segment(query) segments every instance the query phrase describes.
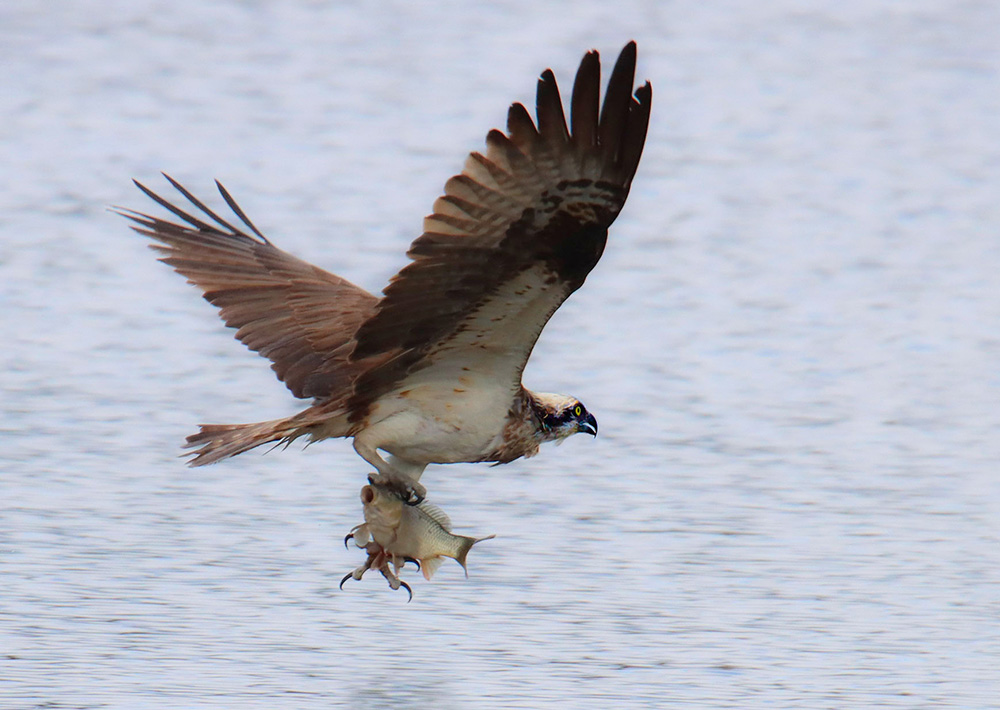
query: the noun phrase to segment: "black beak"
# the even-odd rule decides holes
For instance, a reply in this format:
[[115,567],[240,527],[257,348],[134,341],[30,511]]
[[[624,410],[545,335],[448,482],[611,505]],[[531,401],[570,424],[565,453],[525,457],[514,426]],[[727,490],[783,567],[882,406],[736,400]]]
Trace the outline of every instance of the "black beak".
[[587,413],[587,417],[580,421],[579,420],[578,431],[581,432],[588,433],[596,437],[598,431],[598,427],[596,419],[592,414]]

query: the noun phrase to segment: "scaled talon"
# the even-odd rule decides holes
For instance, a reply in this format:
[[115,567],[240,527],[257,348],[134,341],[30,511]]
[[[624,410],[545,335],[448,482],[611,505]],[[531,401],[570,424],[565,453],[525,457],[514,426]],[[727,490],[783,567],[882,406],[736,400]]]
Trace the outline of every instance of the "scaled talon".
[[[397,576],[399,569],[406,562],[405,558],[400,564],[393,556],[389,554],[376,542],[369,542],[364,548],[368,554],[366,561],[356,569],[344,576],[340,583],[339,587],[342,591],[344,583],[351,578],[360,581],[369,569],[377,569],[387,581],[391,589],[396,590],[402,586],[407,589],[409,596],[408,603],[412,598],[412,589]],[[396,569],[395,573],[389,568],[390,561]]]
[[407,603],[409,603],[412,601],[413,595],[411,587],[405,582],[401,580],[398,580],[401,587],[405,588],[409,595]]

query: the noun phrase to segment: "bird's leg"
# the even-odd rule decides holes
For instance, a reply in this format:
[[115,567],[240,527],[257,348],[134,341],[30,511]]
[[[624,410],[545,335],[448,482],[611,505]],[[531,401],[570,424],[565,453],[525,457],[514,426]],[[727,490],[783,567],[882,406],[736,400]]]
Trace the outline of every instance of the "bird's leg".
[[392,469],[402,476],[406,484],[404,500],[408,505],[417,505],[425,499],[427,492],[426,487],[418,481],[427,465],[414,463],[390,454],[387,462]]
[[355,437],[354,442],[354,447],[357,453],[377,470],[378,474],[369,478],[377,485],[387,486],[400,492],[400,497],[410,505],[416,505],[423,501],[426,496],[426,488],[418,481],[426,465],[415,464],[393,456],[387,461],[379,455],[377,448],[367,444]]
[[421,477],[423,472],[426,468],[426,464],[420,464],[412,462],[390,454],[387,462],[391,467],[400,472],[405,474],[411,481],[418,482]]

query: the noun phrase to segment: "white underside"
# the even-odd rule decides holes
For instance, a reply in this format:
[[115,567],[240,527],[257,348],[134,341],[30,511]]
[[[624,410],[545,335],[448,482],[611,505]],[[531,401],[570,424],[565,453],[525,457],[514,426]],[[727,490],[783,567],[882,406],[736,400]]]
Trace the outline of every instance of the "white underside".
[[412,383],[410,387],[380,400],[369,415],[369,425],[355,437],[356,443],[383,450],[402,460],[415,464],[468,462],[479,460],[499,446],[511,401],[511,394],[505,389],[497,388],[491,391],[470,387],[463,389],[463,381],[471,385],[471,377],[462,377],[446,383]]
[[362,456],[374,464],[381,463],[373,454],[377,448],[394,455],[391,467],[415,480],[428,463],[478,462],[499,448],[514,398],[520,391],[520,373],[544,323],[565,296],[564,285],[551,280],[545,265],[540,264],[512,278],[464,320],[455,331],[424,358],[425,366],[406,377],[393,392],[380,398],[368,416],[367,426],[355,435],[355,447]]

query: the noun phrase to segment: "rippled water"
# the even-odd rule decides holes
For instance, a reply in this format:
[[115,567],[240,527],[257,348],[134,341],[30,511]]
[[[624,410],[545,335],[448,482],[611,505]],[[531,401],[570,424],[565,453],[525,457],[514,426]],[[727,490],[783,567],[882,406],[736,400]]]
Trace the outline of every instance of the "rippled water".
[[[50,7],[14,0],[0,6],[2,175],[0,198],[0,439],[0,708],[482,708],[651,707],[746,708],[998,707],[1000,694],[1000,280],[1000,92],[999,7],[991,2],[549,3],[417,3],[79,2]],[[471,552],[469,580],[449,562],[429,584],[411,574],[413,603],[374,576],[339,591],[336,584],[363,556],[340,541],[361,516],[357,496],[366,471],[347,443],[335,441],[188,470],[177,457],[181,440],[200,421],[251,421],[289,414],[296,406],[262,360],[242,350],[193,290],[162,266],[105,206],[149,207],[128,179],[157,183],[163,169],[207,195],[218,176],[278,245],[377,291],[398,267],[441,185],[515,100],[530,100],[537,72],[552,65],[566,88],[583,50],[595,45],[610,57],[632,36],[640,43],[640,73],[654,82],[654,120],[640,173],[599,268],[547,328],[525,378],[530,387],[575,393],[599,416],[601,433],[504,467],[440,466],[424,476],[433,496],[465,532],[498,534]]]

